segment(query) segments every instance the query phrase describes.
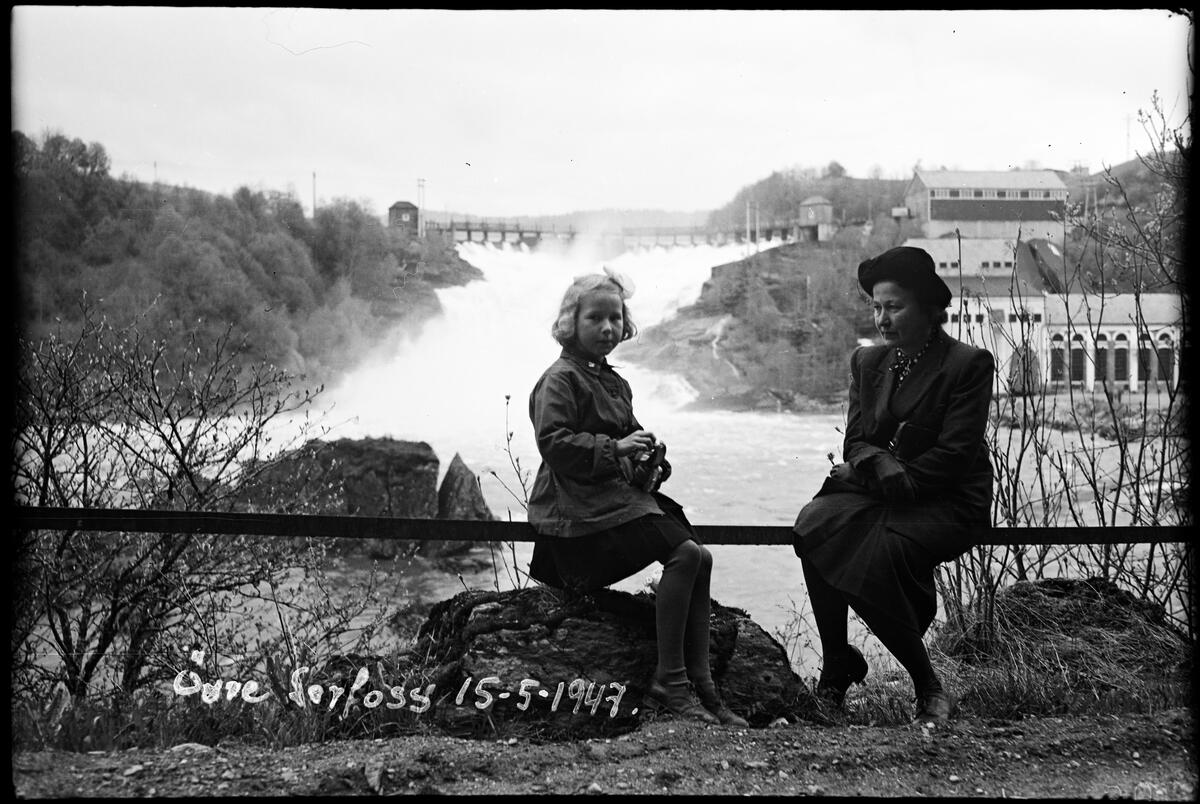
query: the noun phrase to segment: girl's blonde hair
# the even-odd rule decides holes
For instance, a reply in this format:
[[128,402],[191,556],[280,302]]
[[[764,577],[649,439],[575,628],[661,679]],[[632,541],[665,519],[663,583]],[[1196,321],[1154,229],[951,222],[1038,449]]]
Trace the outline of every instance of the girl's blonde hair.
[[551,334],[557,342],[564,346],[572,345],[576,337],[576,318],[582,298],[585,294],[594,291],[605,291],[617,293],[622,301],[623,330],[620,338],[622,342],[631,338],[638,333],[625,301],[634,294],[632,282],[605,266],[603,274],[590,274],[576,277],[563,296],[558,315],[551,328]]

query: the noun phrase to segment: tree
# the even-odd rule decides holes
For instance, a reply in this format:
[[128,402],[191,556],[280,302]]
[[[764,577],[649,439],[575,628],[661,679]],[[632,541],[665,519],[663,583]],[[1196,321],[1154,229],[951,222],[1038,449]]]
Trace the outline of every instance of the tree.
[[841,164],[836,161],[831,161],[825,169],[824,176],[830,178],[843,178],[846,174],[846,170]]
[[[11,433],[15,500],[40,506],[231,510],[240,488],[268,466],[273,452],[303,439],[316,424],[288,424],[282,437],[275,435],[290,417],[310,406],[319,390],[294,390],[288,374],[262,365],[245,367],[238,358],[245,347],[227,332],[213,341],[194,332],[182,337],[183,348],[169,349],[166,342],[143,335],[136,324],[117,329],[98,316],[85,296],[80,305],[78,330],[63,329],[42,340],[19,339],[15,422]],[[290,567],[311,565],[314,558],[306,547],[289,540],[67,531],[21,533],[18,537],[13,642],[13,688],[48,692],[45,686],[60,680],[76,700],[110,683],[128,693],[174,674],[181,645],[213,638],[219,613],[240,596],[256,595],[263,584],[272,584]],[[48,651],[57,659],[57,667],[34,658]]]

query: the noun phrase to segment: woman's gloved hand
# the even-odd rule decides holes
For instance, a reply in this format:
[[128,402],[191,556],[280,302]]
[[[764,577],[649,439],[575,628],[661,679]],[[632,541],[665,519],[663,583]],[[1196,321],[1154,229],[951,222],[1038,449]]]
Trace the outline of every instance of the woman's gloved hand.
[[851,464],[844,462],[833,465],[830,471],[830,477],[843,482],[852,483],[859,485],[866,485]]
[[874,481],[874,485],[886,501],[893,503],[906,503],[915,501],[915,490],[905,468],[895,457],[888,453],[881,453],[872,457],[867,465]]

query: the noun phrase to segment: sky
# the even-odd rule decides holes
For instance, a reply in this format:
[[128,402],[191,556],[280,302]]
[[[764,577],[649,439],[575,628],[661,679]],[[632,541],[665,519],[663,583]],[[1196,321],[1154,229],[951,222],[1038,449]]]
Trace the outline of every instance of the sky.
[[1134,157],[1149,144],[1138,110],[1149,111],[1155,91],[1171,124],[1183,123],[1191,96],[1188,19],[1158,9],[941,11],[473,10],[16,6],[11,17],[13,128],[35,138],[51,131],[105,146],[115,175],[230,194],[238,187],[292,193],[307,209],[335,199],[357,200],[382,217],[395,201],[422,202],[427,210],[499,217],[535,216],[603,209],[712,210],[730,202],[739,190],[778,171],[840,163],[851,176],[908,179],[915,167],[978,170],[1085,165],[1092,173]]

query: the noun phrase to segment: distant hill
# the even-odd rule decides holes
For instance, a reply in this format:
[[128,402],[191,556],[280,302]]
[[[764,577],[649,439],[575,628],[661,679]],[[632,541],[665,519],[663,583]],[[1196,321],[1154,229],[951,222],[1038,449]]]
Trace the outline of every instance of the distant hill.
[[[1102,170],[1085,175],[1071,171],[1055,171],[1067,187],[1071,202],[1082,203],[1087,189],[1094,190],[1100,204],[1124,206],[1125,202],[1107,180],[1110,176],[1121,184],[1130,203],[1136,206],[1144,204],[1161,188],[1162,180],[1151,171],[1138,157],[1112,166],[1107,172]],[[1171,151],[1171,157],[1178,159],[1178,153]]]
[[738,226],[745,220],[747,202],[754,205],[763,220],[793,220],[798,216],[800,204],[814,195],[822,197],[831,202],[834,220],[840,224],[862,223],[874,219],[892,208],[903,204],[903,194],[909,179],[857,178],[840,173],[820,175],[812,170],[778,171],[740,190],[729,203],[712,213],[709,219],[710,225],[721,227]]

